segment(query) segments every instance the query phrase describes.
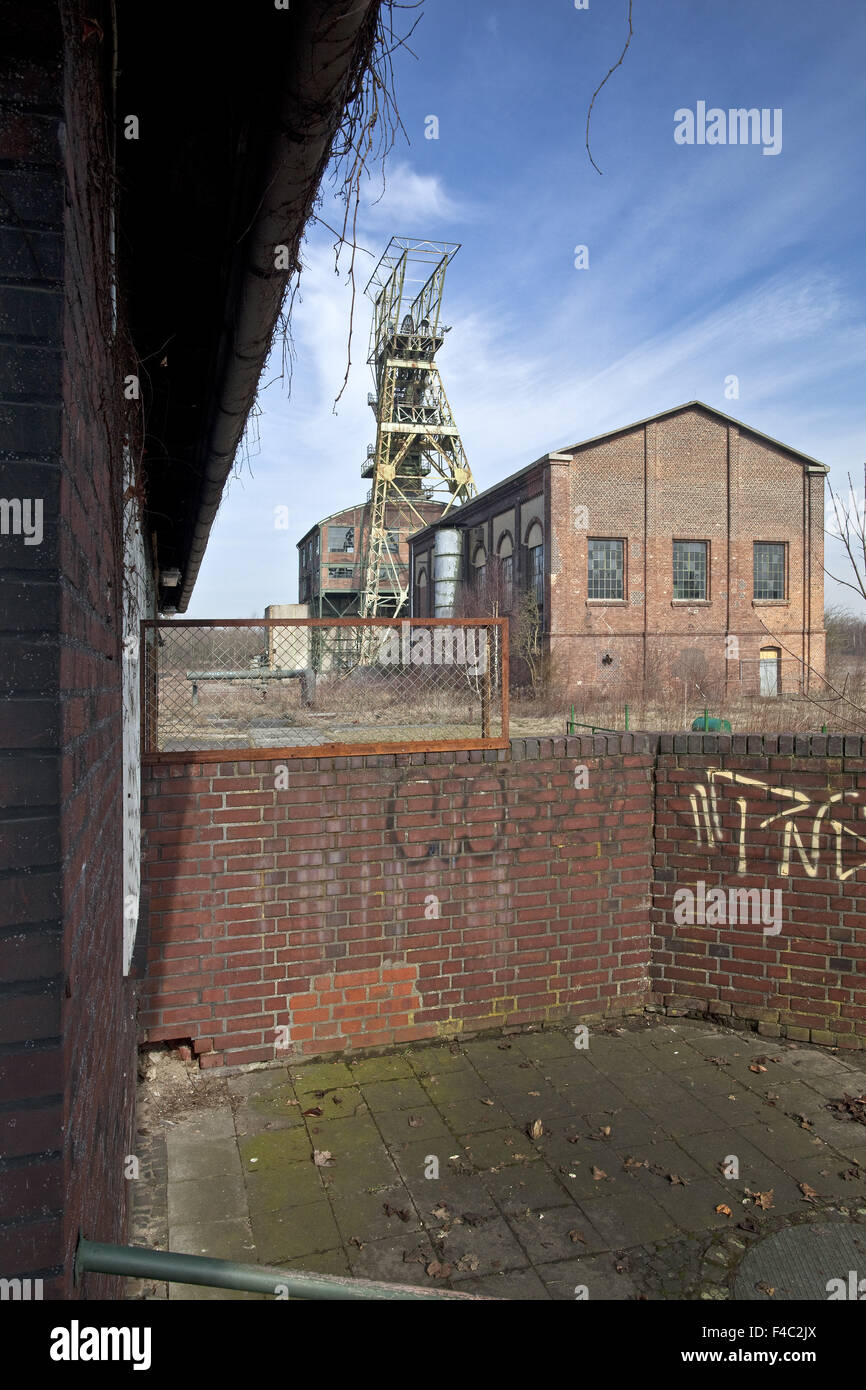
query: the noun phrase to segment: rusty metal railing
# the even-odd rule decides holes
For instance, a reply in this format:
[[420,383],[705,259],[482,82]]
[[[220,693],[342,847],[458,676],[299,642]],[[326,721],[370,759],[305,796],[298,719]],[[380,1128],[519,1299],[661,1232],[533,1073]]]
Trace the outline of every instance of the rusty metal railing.
[[303,619],[149,620],[141,624],[142,757],[150,761],[286,758],[445,749],[506,748],[508,741],[508,619]]

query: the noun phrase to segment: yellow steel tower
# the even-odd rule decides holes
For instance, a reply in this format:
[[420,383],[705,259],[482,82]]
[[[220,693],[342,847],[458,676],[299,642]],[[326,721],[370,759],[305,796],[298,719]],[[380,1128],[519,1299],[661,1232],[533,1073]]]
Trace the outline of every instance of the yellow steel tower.
[[442,516],[477,493],[434,357],[449,329],[439,323],[444,279],[449,262],[459,249],[459,244],[392,237],[365,290],[374,305],[369,362],[373,367],[376,389],[368,398],[378,420],[375,451],[371,450],[361,476],[372,479],[370,519],[362,560],[360,616],[379,617],[381,582],[386,579],[389,615],[405,608],[412,579],[398,552],[400,539],[429,523],[429,509],[424,516],[418,506],[432,501],[445,504]]

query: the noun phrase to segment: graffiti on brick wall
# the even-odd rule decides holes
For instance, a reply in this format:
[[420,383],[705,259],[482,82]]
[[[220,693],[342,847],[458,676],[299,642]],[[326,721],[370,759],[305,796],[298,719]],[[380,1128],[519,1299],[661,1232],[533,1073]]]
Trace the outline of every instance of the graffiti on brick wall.
[[718,784],[730,784],[732,800],[738,811],[738,821],[734,834],[738,857],[737,875],[746,875],[748,854],[747,797],[735,795],[735,788],[756,788],[786,804],[757,823],[761,831],[780,825],[783,829],[779,875],[789,876],[794,853],[808,877],[817,877],[823,853],[832,845],[835,877],[845,882],[866,866],[866,858],[847,868],[843,867],[843,848],[854,849],[852,841],[866,848],[866,838],[840,819],[839,815],[846,802],[851,805],[854,819],[862,805],[859,791],[849,790],[830,794],[821,799],[811,793],[787,787],[773,786],[770,782],[711,767],[706,773],[706,784],[695,783],[689,798],[698,844],[723,845],[725,840],[719,808]]

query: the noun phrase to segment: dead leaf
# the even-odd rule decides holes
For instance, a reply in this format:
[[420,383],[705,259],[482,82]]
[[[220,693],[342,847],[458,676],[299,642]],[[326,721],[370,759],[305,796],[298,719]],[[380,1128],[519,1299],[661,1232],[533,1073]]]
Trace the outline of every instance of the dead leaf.
[[766,1192],[755,1192],[748,1188],[744,1188],[746,1195],[752,1198],[755,1205],[759,1207],[763,1210],[767,1210],[773,1207],[773,1203],[774,1190],[771,1189]]
[[426,1267],[426,1272],[429,1277],[436,1278],[448,1278],[452,1271],[451,1265],[446,1263],[444,1264],[437,1260],[432,1260]]
[[333,1103],[340,1106],[343,1102],[343,1098],[335,1094],[332,1098]]
[[360,1250],[364,1249],[366,1243],[353,1236],[349,1239],[348,1243],[354,1245]]
[[724,1215],[728,1217],[732,1216],[731,1208],[725,1204],[720,1204],[715,1207],[716,1214]]
[[813,1203],[819,1196],[818,1192],[807,1183],[806,1182],[798,1184],[799,1189],[803,1195],[804,1199]]
[[446,1220],[450,1218],[450,1210],[445,1204],[441,1204],[433,1209],[431,1213],[437,1220]]
[[580,1142],[581,1135],[575,1134],[567,1137],[567,1142],[574,1144]]
[[541,1138],[544,1132],[542,1121],[538,1118],[527,1127],[527,1135],[533,1140]]
[[681,1185],[683,1186],[688,1185],[689,1180],[684,1180],[676,1174],[667,1174],[667,1180],[673,1185]]
[[382,1205],[387,1217],[395,1216],[405,1223],[410,1220],[410,1214],[408,1210],[394,1208],[387,1202]]
[[623,1167],[627,1169],[642,1168],[649,1168],[649,1160],[641,1160],[633,1156],[627,1156],[624,1161]]
[[762,1065],[756,1064],[752,1064],[749,1068],[750,1071],[754,1073],[762,1073],[767,1071],[767,1067]]
[[593,1164],[591,1170],[592,1176],[595,1181],[599,1181],[608,1178],[606,1172]]
[[413,1115],[409,1115],[408,1122],[409,1127],[420,1127],[423,1123],[423,1117]]
[[586,1244],[586,1240],[583,1234],[579,1229],[576,1228],[569,1231],[568,1236],[574,1244],[578,1242]]
[[763,1281],[756,1283],[755,1288],[759,1291],[766,1293],[769,1296],[773,1296],[775,1291],[775,1286],[770,1285]]
[[494,1100],[487,1098],[481,1098],[481,1103],[487,1106],[494,1106]]
[[330,1151],[320,1151],[314,1149],[312,1157],[314,1164],[320,1167],[329,1166],[333,1166],[333,1160]]
[[467,1253],[460,1258],[456,1264],[456,1269],[462,1272],[469,1271],[475,1272],[479,1267],[479,1260],[476,1255]]
[[535,1097],[539,1097],[541,1093],[537,1090],[533,1090],[526,1093],[530,1096]]
[[844,1120],[852,1120],[866,1125],[866,1095],[855,1097],[846,1094],[841,1099],[828,1102],[826,1108],[832,1111],[837,1119]]
[[309,1116],[320,1117],[324,1114],[322,1107],[316,1106],[303,1111],[304,1116]]

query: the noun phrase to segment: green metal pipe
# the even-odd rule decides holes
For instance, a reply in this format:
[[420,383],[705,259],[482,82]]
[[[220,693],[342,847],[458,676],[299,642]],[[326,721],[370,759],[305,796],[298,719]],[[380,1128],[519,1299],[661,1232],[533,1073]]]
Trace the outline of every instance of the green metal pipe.
[[248,1291],[286,1299],[327,1300],[429,1300],[452,1299],[489,1301],[482,1296],[301,1272],[289,1272],[267,1267],[143,1247],[112,1245],[81,1239],[78,1246],[75,1265],[76,1277],[89,1272]]

